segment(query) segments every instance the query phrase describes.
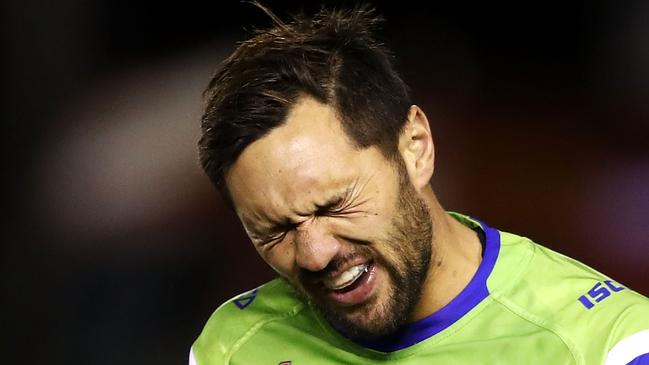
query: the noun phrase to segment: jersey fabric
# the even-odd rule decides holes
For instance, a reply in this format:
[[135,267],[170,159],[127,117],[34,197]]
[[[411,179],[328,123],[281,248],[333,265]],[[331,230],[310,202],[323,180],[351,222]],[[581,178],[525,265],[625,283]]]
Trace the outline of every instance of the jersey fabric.
[[534,243],[527,238],[493,229],[478,221],[452,212],[453,217],[467,226],[484,232],[483,259],[475,275],[465,289],[447,305],[430,316],[409,325],[394,334],[376,341],[351,341],[333,329],[307,304],[298,299],[289,285],[279,278],[226,302],[216,310],[193,345],[190,354],[190,364],[205,365],[241,365],[366,364],[371,363],[407,365],[418,364],[561,364],[597,365],[649,364],[649,299],[629,289],[581,263]]

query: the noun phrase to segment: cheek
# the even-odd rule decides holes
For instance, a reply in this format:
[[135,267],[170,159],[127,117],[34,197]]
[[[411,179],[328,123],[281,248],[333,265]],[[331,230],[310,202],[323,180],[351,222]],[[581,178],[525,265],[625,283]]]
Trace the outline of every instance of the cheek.
[[377,210],[368,212],[351,217],[335,217],[329,218],[329,225],[331,230],[334,235],[344,240],[359,241],[365,241],[369,243],[386,240],[391,223],[388,215]]
[[263,250],[257,249],[257,251],[263,260],[275,271],[282,276],[287,277],[292,277],[295,275],[296,269],[294,262],[293,244],[288,242],[282,242],[268,250]]

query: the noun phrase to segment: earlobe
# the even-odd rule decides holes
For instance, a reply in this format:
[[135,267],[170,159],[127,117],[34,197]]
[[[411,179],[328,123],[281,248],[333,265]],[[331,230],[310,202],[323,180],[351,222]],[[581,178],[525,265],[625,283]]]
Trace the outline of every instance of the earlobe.
[[408,111],[406,124],[402,133],[399,139],[399,150],[405,162],[411,182],[418,191],[428,185],[434,170],[434,146],[429,124],[425,113],[417,105],[412,105]]

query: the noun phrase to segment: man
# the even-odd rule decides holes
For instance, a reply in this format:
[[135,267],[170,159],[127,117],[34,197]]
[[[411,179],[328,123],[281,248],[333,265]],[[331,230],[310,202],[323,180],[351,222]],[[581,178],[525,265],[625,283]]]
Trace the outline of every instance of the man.
[[241,44],[223,64],[209,84],[199,147],[200,159],[205,172],[235,210],[258,253],[279,274],[279,278],[227,302],[218,308],[191,349],[190,364],[370,364],[649,364],[649,300],[588,267],[516,235],[501,232],[467,216],[444,211],[429,184],[434,170],[434,143],[425,113],[409,99],[408,89],[393,68],[387,52],[371,34],[379,21],[372,11],[363,7],[348,11],[322,11],[311,18],[301,16],[285,24],[268,12],[277,24]]

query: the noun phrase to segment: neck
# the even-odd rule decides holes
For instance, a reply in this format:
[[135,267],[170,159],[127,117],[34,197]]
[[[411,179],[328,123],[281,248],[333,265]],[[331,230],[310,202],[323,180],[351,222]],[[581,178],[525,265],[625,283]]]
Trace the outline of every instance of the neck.
[[482,247],[478,235],[474,231],[460,223],[448,214],[441,206],[431,189],[426,189],[423,197],[429,208],[433,226],[432,251],[429,270],[422,291],[420,300],[411,319],[412,322],[422,319],[436,312],[446,305],[466,287],[476,272],[482,260]]

